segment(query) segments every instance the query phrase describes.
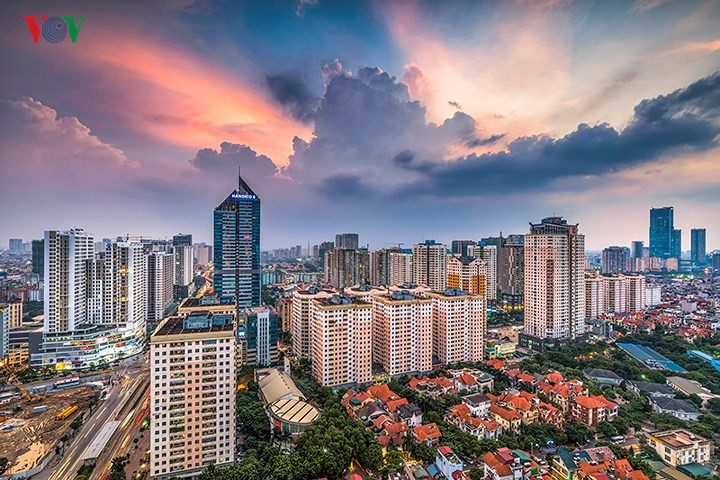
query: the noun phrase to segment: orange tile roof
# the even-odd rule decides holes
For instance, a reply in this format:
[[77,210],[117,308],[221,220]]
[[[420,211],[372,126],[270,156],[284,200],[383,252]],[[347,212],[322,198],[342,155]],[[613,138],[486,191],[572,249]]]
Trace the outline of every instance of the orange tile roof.
[[407,404],[409,403],[407,399],[405,398],[400,398],[400,399],[388,401],[386,405],[388,409],[391,413],[394,413],[398,406],[402,405]]
[[499,476],[503,477],[512,475],[512,470],[510,466],[502,463],[498,460],[493,452],[487,452],[482,458],[484,463],[490,468],[496,471]]
[[386,434],[391,435],[391,436],[400,433],[407,432],[409,429],[405,422],[399,422],[386,425],[384,429]]
[[463,384],[470,386],[477,384],[476,380],[473,376],[468,374],[465,374],[458,377],[458,380]]
[[507,421],[517,420],[522,418],[520,414],[516,411],[507,409],[498,405],[491,405],[490,409],[491,413],[495,414],[499,416]]
[[427,439],[436,439],[441,437],[442,435],[438,426],[434,422],[424,425],[413,428],[413,432],[419,441],[424,441]]
[[367,391],[368,394],[385,404],[389,401],[394,400],[400,398],[396,393],[391,390],[387,384],[382,384],[378,385],[373,385],[368,388]]

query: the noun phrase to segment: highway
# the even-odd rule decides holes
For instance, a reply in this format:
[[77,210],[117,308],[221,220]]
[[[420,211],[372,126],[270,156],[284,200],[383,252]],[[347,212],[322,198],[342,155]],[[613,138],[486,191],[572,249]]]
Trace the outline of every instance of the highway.
[[73,478],[82,465],[82,457],[85,451],[108,421],[125,419],[119,418],[123,411],[127,411],[135,401],[143,389],[143,384],[149,383],[149,376],[144,372],[145,366],[145,361],[138,361],[126,366],[115,378],[119,377],[116,384],[111,386],[106,395],[106,399],[97,405],[91,415],[85,421],[80,430],[65,448],[65,452],[51,461],[45,469],[33,478],[40,480],[65,480]]

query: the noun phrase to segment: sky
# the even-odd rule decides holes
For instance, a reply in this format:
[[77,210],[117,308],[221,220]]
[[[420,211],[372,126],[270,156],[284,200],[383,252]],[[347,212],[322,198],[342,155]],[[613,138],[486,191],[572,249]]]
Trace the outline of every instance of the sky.
[[[237,169],[262,200],[261,249],[320,243],[341,232],[359,232],[361,244],[376,248],[431,239],[444,242],[528,231],[528,223],[556,214],[579,224],[589,250],[647,239],[650,207],[674,205],[676,228],[683,229],[683,250],[689,249],[690,228],[707,228],[708,251],[720,248],[720,2],[667,0],[601,1],[392,1],[349,2],[324,0],[248,1],[173,0],[153,2],[31,1],[0,4],[0,238],[0,247],[10,238],[39,239],[46,229],[84,228],[100,238],[124,235],[164,238],[180,232],[192,233],[196,241],[212,242],[212,211],[237,186]],[[75,41],[47,42],[41,33],[36,43],[24,16],[84,16]],[[67,24],[47,23],[48,35]]]

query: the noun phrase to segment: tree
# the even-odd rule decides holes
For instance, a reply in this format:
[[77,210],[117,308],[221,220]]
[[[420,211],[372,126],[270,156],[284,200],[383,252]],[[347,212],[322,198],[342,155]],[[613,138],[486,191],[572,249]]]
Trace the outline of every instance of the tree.
[[10,464],[9,459],[5,457],[0,457],[0,473],[4,473],[6,471]]
[[720,415],[720,398],[712,398],[707,402],[707,406],[712,413]]
[[128,456],[120,456],[112,459],[110,473],[107,478],[107,480],[126,480],[125,468],[128,463]]
[[612,437],[617,435],[617,431],[614,425],[609,422],[605,421],[600,421],[596,426],[598,432],[604,436],[608,438]]
[[570,421],[565,424],[565,432],[568,438],[568,442],[580,445],[585,443],[590,434],[590,430],[588,426],[582,423],[573,421]]
[[471,480],[484,480],[484,470],[478,467],[473,467],[469,472],[469,476]]

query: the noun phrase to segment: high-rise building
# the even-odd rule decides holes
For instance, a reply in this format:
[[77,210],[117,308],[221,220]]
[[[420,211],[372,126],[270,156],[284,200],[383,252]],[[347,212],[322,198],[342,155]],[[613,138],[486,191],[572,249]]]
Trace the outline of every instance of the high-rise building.
[[541,339],[570,339],[575,338],[583,333],[585,312],[584,270],[585,265],[584,250],[584,236],[578,232],[578,224],[572,225],[560,217],[547,217],[538,224],[530,224],[530,234],[525,235],[524,244],[525,266],[524,283],[525,325],[524,334]]
[[278,362],[278,339],[279,329],[277,316],[270,313],[269,308],[261,306],[259,307],[245,308],[244,313],[238,324],[238,341],[241,345],[241,349],[244,354],[243,365],[268,366]]
[[212,261],[212,246],[202,243],[194,245],[195,259],[197,264],[203,267],[208,266]]
[[673,258],[680,259],[682,255],[682,231],[679,229],[674,229],[672,239],[672,253],[671,257]]
[[691,229],[691,261],[696,264],[703,265],[706,263],[706,229],[695,228],[697,229]]
[[163,252],[151,252],[147,257],[147,321],[149,325],[155,325],[164,318],[163,314],[173,301],[174,255]]
[[42,276],[44,273],[44,240],[32,240],[31,244],[32,266],[32,273]]
[[337,234],[335,240],[335,248],[346,249],[359,249],[359,235],[356,233],[343,233],[341,234]]
[[441,292],[431,292],[426,295],[432,302],[432,329],[433,353],[442,364],[450,364],[460,362],[480,362],[483,358],[486,332],[485,301],[483,295],[468,294],[457,289],[448,288]]
[[432,300],[428,298],[417,298],[405,290],[387,295],[377,295],[372,297],[372,353],[374,362],[383,366],[384,371],[390,375],[395,375],[429,371],[432,366]]
[[370,257],[367,251],[361,250],[336,248],[325,253],[324,268],[326,281],[334,287],[340,289],[357,284],[364,284],[369,281],[370,265],[369,266]]
[[390,285],[390,253],[400,253],[400,247],[397,248],[386,248],[374,251],[369,254],[369,281],[371,285]]
[[104,258],[105,271],[104,276],[103,295],[104,299],[102,324],[117,326],[121,325],[130,330],[136,330],[139,336],[144,335],[147,312],[146,294],[147,286],[147,261],[141,244],[129,242],[114,242],[106,247]]
[[18,238],[10,238],[9,241],[9,251],[12,252],[19,253],[23,251],[23,240]]
[[635,259],[644,257],[643,250],[644,252],[644,242],[642,241],[633,241],[631,244],[631,258]]
[[8,328],[13,329],[22,326],[23,312],[23,301],[20,299],[11,299],[6,303],[0,303],[0,307],[5,313],[5,319],[7,323]]
[[607,313],[606,302],[606,294],[605,290],[606,284],[602,276],[592,274],[594,275],[586,275],[584,282],[585,290],[585,317],[589,319],[597,318],[599,315]]
[[53,230],[45,232],[44,241],[44,329],[45,333],[66,332],[73,331],[77,325],[84,323],[87,318],[86,304],[85,273],[87,261],[92,259],[94,254],[93,235],[81,229],[73,229],[68,231],[61,231]]
[[720,250],[715,250],[712,255],[712,270],[717,273],[720,273]]
[[602,252],[602,273],[605,274],[624,273],[627,269],[627,265],[628,261],[626,249],[624,247],[614,246],[605,248]]
[[194,271],[193,267],[194,257],[192,245],[185,244],[173,245],[174,265],[174,294],[175,298],[180,299],[189,296],[192,292]]
[[523,235],[513,234],[501,239],[498,245],[498,273],[497,278],[498,288],[504,305],[511,307],[518,307],[522,305],[523,301],[524,279],[524,239]]
[[600,314],[637,312],[642,311],[646,305],[646,287],[644,275],[630,274],[626,275],[620,274],[611,275],[586,275],[584,282],[585,286],[585,306],[587,318],[595,318]]
[[669,258],[673,255],[674,210],[673,207],[663,207],[659,208],[652,208],[650,211],[650,217],[649,240],[650,238],[649,253],[650,257]]
[[214,210],[214,289],[218,296],[236,299],[238,309],[260,305],[260,284],[261,280],[260,261],[260,199],[240,176],[238,188],[232,193]]
[[482,259],[469,256],[464,256],[450,255],[447,261],[447,287],[453,289],[458,289],[466,293],[483,295],[486,299],[487,291],[486,285],[488,274],[488,264]]
[[330,298],[335,292],[312,287],[306,290],[295,290],[292,295],[292,328],[293,340],[292,344],[293,352],[293,356],[298,359],[305,359],[310,358],[311,352],[311,337],[310,326],[311,304],[314,299],[323,299]]
[[181,234],[174,235],[172,240],[173,246],[184,245],[192,245],[192,234],[185,234],[179,233]]
[[388,285],[399,285],[408,284],[413,282],[413,255],[407,251],[403,251],[401,252],[390,252],[388,256],[389,258],[389,274]]
[[447,274],[446,270],[447,252],[445,245],[438,243],[433,240],[426,240],[425,242],[413,245],[413,273],[414,283],[428,286],[433,290],[440,291],[444,290],[446,286]]
[[197,476],[210,464],[221,465],[232,464],[235,460],[236,334],[232,315],[214,315],[208,312],[198,312],[185,317],[169,317],[162,322],[151,337],[150,354],[150,412],[150,478],[165,480],[173,478]]
[[7,313],[5,307],[2,305],[0,305],[0,360],[5,360],[8,356],[10,352],[9,333],[9,321]]
[[317,257],[316,262],[320,268],[324,268],[324,263],[325,253],[334,249],[336,245],[332,242],[323,242],[318,246],[317,253]]
[[471,240],[453,240],[451,243],[451,253],[454,255],[463,256],[467,256],[469,255],[468,251],[468,247],[477,243]]
[[498,246],[482,241],[475,245],[468,246],[468,251],[470,256],[483,260],[487,264],[486,273],[486,300],[493,301],[497,299],[497,283],[498,261]]
[[342,295],[334,295],[329,298],[312,299],[310,316],[311,348],[311,360],[313,376],[317,382],[330,387],[341,385],[370,382],[372,375],[372,303]]

